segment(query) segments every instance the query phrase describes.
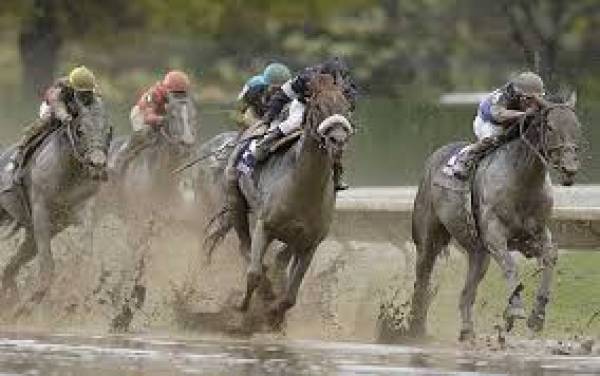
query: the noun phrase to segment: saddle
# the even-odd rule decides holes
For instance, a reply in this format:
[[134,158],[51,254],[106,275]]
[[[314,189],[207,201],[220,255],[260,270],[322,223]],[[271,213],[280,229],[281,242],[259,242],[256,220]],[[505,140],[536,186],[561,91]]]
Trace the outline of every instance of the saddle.
[[[56,122],[46,125],[42,124],[42,120],[37,119],[28,126],[26,132],[32,132],[25,135],[26,139],[23,144],[15,162],[15,166],[13,171],[5,171],[2,175],[2,191],[6,191],[12,189],[14,185],[20,183],[25,171],[25,170],[33,156],[42,143],[46,140],[48,136],[55,132],[59,127]],[[17,147],[13,146],[6,152],[12,155],[18,152]]]
[[[455,191],[469,192],[471,188],[471,181],[474,173],[470,173],[469,179],[461,180],[454,176],[452,167],[458,156],[469,144],[463,144],[456,147],[445,161],[440,174],[437,174],[433,179],[433,184],[445,188]],[[477,169],[477,164],[473,167],[473,171]]]
[[[246,142],[237,165],[237,170],[245,174],[252,174],[257,164],[257,162],[254,157],[254,153],[256,145],[265,134],[263,130],[262,136],[257,134],[253,137],[246,137],[241,142]],[[299,139],[302,133],[301,129],[294,132],[280,139],[269,148],[269,157],[275,154],[281,150],[284,150],[288,148]]]

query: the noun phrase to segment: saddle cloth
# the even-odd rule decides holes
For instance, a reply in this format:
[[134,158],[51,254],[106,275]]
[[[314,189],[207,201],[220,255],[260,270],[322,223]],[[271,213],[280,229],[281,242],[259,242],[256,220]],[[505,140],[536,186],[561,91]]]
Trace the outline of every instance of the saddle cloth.
[[[237,164],[237,170],[245,174],[252,174],[257,164],[255,156],[256,146],[259,141],[258,137],[243,141],[245,144],[239,160]],[[269,156],[272,155],[296,142],[300,137],[302,131],[298,130],[278,140],[269,150]]]
[[465,149],[468,145],[461,147],[457,147],[450,155],[441,170],[442,174],[435,174],[433,180],[433,184],[449,189],[457,191],[470,191],[470,179],[464,180],[459,179],[454,176],[453,169],[458,157]]

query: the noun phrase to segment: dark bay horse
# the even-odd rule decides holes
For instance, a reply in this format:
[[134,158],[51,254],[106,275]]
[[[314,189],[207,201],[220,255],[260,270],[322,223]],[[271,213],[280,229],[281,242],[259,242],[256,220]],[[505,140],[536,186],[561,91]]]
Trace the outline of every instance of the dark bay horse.
[[507,305],[504,315],[507,330],[511,329],[515,319],[525,318],[521,292],[523,288],[517,273],[517,265],[510,252],[518,251],[527,257],[536,257],[542,270],[534,306],[527,321],[528,328],[540,332],[544,325],[546,305],[549,299],[551,282],[557,254],[548,226],[553,204],[549,167],[557,168],[562,177],[562,184],[571,185],[579,167],[577,143],[580,137],[580,126],[574,110],[575,95],[564,103],[552,103],[545,101],[539,114],[526,125],[524,120],[520,125],[519,135],[483,159],[474,173],[470,193],[440,184],[445,178],[443,170],[450,156],[465,145],[453,144],[442,147],[433,153],[426,163],[425,175],[420,184],[414,204],[413,219],[413,237],[417,250],[416,277],[409,321],[409,331],[414,336],[424,335],[430,296],[429,287],[431,274],[436,258],[453,237],[465,249],[468,257],[468,270],[465,285],[461,294],[459,306],[462,321],[460,340],[471,339],[474,335],[472,311],[478,285],[486,273],[491,256],[499,265],[507,282]]
[[[272,155],[267,161],[258,165],[252,175],[242,174],[240,178],[240,186],[254,220],[250,223],[246,215],[215,227],[208,237],[223,237],[233,225],[240,241],[240,252],[249,262],[246,291],[241,306],[242,311],[247,310],[254,291],[265,279],[263,260],[266,250],[275,239],[288,246],[282,253],[291,255],[287,281],[283,294],[269,308],[268,312],[271,323],[276,326],[282,322],[287,311],[295,305],[299,288],[316,250],[328,233],[332,221],[335,203],[335,195],[332,174],[332,167],[337,154],[341,153],[353,132],[353,128],[347,118],[351,109],[340,88],[327,76],[321,76],[312,82],[312,96],[307,102],[302,134],[299,140],[286,150]],[[208,241],[213,247],[216,242]]]
[[[51,251],[51,239],[68,226],[78,222],[79,210],[97,191],[107,174],[107,153],[112,134],[112,128],[107,119],[102,99],[97,99],[91,106],[78,105],[78,114],[70,124],[59,127],[45,138],[41,144],[32,154],[23,167],[22,183],[0,193],[0,223],[9,224],[16,230],[21,228],[25,230],[25,238],[2,272],[2,296],[16,298],[17,290],[15,278],[22,267],[39,254],[39,284],[31,298],[25,304],[38,303],[51,285],[54,269],[54,263]],[[3,180],[12,178],[4,169],[13,151],[13,147],[0,155],[0,168]]]

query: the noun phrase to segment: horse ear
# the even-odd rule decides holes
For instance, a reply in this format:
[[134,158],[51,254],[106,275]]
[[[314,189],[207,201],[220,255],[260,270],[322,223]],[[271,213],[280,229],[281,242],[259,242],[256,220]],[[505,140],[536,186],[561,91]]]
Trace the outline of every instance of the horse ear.
[[565,104],[570,107],[574,109],[577,101],[577,95],[576,91],[573,91],[570,95]]

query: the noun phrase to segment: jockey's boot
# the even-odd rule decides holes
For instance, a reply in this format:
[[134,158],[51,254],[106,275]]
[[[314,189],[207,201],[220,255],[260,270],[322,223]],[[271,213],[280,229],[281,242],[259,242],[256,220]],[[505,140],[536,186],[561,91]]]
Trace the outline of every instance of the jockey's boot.
[[349,185],[343,181],[342,177],[343,173],[343,166],[339,160],[336,160],[333,165],[333,173],[334,187],[335,191],[341,191],[349,189]]
[[263,139],[259,141],[256,145],[256,149],[254,153],[254,156],[257,162],[261,162],[265,160],[269,156],[271,149],[276,143],[279,140],[284,136],[283,132],[277,127],[275,129],[270,131],[265,135]]
[[497,147],[500,141],[500,137],[486,137],[468,146],[459,153],[452,168],[453,175],[460,180],[467,180],[470,176],[473,167],[490,151]]

